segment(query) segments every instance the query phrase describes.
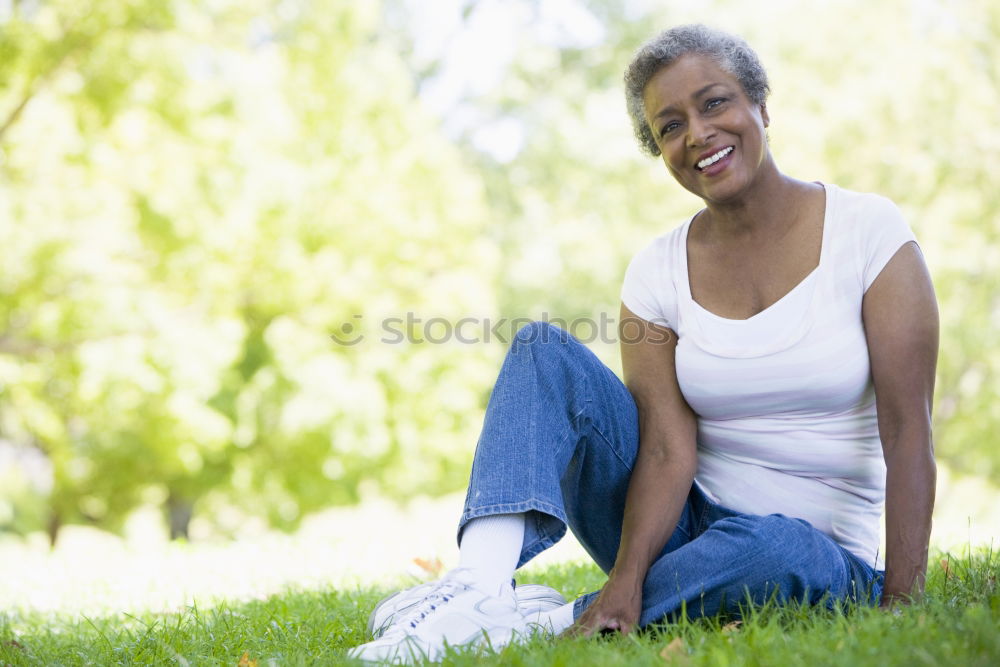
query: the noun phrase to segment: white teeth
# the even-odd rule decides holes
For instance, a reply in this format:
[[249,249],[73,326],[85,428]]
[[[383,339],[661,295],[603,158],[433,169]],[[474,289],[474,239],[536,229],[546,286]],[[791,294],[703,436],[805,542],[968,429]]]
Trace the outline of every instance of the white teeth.
[[730,146],[700,161],[696,165],[698,169],[703,169],[728,155],[735,147]]

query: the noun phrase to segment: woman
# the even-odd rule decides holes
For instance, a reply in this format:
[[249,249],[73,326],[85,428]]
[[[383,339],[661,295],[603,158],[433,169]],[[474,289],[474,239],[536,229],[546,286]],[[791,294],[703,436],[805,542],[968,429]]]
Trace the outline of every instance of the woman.
[[[661,158],[675,180],[704,201],[705,208],[637,254],[627,269],[622,294],[620,337],[625,384],[581,345],[559,330],[537,322],[518,333],[505,360],[488,406],[459,530],[460,566],[440,581],[397,594],[374,610],[375,625],[389,627],[381,637],[351,652],[367,660],[439,658],[444,646],[488,640],[497,647],[538,623],[554,632],[629,631],[686,612],[691,615],[737,612],[741,603],[779,599],[831,604],[846,600],[889,606],[907,601],[923,590],[935,477],[930,424],[938,338],[937,308],[931,280],[912,234],[894,205],[884,198],[794,179],[779,172],[766,141],[768,79],[755,53],[739,38],[697,24],[670,29],[640,48],[625,74],[628,108],[642,149]],[[511,589],[513,571],[560,538],[568,525],[609,578],[603,589],[563,606],[555,593],[540,587]],[[882,504],[886,510],[886,569],[877,555]]]

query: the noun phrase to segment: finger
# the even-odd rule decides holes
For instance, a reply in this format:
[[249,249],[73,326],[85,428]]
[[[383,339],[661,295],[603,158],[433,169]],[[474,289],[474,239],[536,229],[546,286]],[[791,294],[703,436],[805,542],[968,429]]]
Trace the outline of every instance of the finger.
[[602,630],[604,626],[601,621],[592,621],[581,625],[580,636],[587,638],[591,637]]
[[601,617],[597,617],[590,615],[589,617],[585,616],[581,616],[567,632],[572,637],[583,637],[587,638],[591,637],[596,633],[602,631],[606,626],[605,620]]
[[570,638],[588,637],[591,635],[587,632],[588,626],[582,617],[581,617],[565,631],[559,636],[564,636]]
[[563,634],[564,634],[571,638],[590,638],[595,632],[595,628],[587,625],[575,624]]

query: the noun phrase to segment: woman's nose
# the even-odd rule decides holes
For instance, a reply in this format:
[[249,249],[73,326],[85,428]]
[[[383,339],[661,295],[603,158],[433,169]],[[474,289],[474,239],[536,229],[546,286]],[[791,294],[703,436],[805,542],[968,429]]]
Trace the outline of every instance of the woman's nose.
[[688,128],[687,145],[693,148],[708,145],[714,136],[715,131],[711,124],[702,119],[694,118],[689,121]]

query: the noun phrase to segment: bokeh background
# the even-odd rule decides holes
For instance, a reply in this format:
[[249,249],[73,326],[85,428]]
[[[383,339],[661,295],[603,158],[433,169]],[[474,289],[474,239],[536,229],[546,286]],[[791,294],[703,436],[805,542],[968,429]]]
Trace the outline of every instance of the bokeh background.
[[[335,569],[359,558],[346,547],[325,551],[324,534],[398,549],[396,522],[428,521],[392,502],[453,496],[464,486],[489,391],[517,321],[553,319],[569,323],[612,368],[621,369],[612,336],[595,335],[593,324],[616,318],[622,273],[632,253],[697,210],[700,202],[673,183],[661,163],[639,155],[624,108],[620,74],[638,44],[668,25],[699,20],[740,33],[757,49],[771,73],[770,137],[779,167],[794,176],[887,195],[900,205],[918,236],[939,293],[942,327],[934,435],[942,479],[936,536],[1000,536],[1000,521],[988,509],[1000,504],[1000,271],[1000,4],[987,0],[665,1],[531,0],[0,0],[0,546],[0,560],[38,587],[58,588],[78,575],[57,568],[79,560],[83,544],[109,545],[132,536],[166,554],[176,543],[214,545],[249,535],[304,535],[303,521],[326,509],[341,523],[307,524],[308,536],[272,547],[276,560],[311,548]],[[28,560],[50,567],[34,581],[25,573]],[[92,541],[64,540],[84,525]]]

